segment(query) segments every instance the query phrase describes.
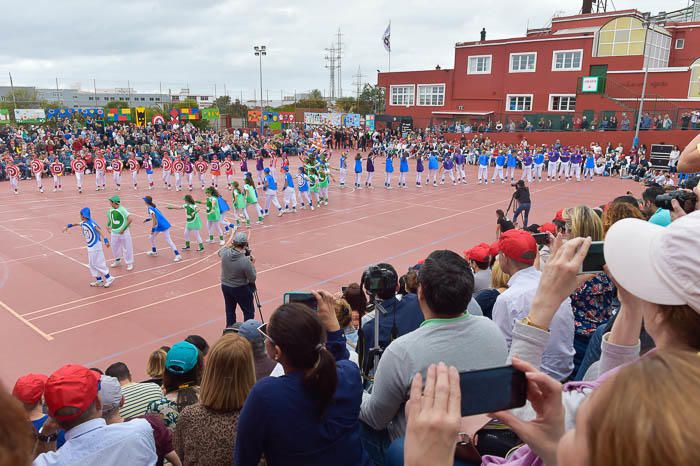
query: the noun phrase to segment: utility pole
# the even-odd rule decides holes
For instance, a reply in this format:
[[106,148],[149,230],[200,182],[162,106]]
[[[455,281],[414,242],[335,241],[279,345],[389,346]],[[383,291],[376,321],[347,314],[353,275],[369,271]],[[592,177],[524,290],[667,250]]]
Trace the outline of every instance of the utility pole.
[[97,79],[93,78],[93,85],[94,99],[96,103],[95,105],[99,107],[99,104],[97,104],[97,99],[96,84],[96,80]]
[[16,97],[13,84],[13,80],[12,77],[11,72],[8,72],[10,83],[11,90],[13,99],[13,104],[15,109],[17,108]]
[[131,93],[130,82],[128,79],[127,83],[128,95],[128,101],[129,107],[131,104]]
[[342,97],[342,39],[342,35],[341,30],[342,29],[338,28],[337,35],[337,48],[336,46],[337,56],[336,60],[337,62],[337,85],[338,83],[337,97]]
[[56,86],[56,96],[57,100],[59,103],[59,105],[62,105],[62,99],[60,98],[60,94],[58,78],[56,76],[55,80]]
[[328,97],[330,101],[335,100],[335,76],[337,53],[334,45],[329,46],[331,47],[325,49],[327,53],[325,57],[327,63],[325,66],[329,71],[329,92]]
[[366,76],[362,75],[360,66],[358,66],[357,72],[354,76],[355,79],[353,83],[356,87],[356,100],[359,100],[362,88],[362,78]]

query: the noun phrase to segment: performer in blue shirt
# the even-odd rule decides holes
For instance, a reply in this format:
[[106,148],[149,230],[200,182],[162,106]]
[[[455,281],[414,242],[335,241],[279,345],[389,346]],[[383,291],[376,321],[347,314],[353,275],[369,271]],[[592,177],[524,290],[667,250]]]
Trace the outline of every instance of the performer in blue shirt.
[[399,188],[407,189],[406,182],[406,178],[409,167],[408,166],[408,155],[405,150],[402,150],[400,156],[399,178],[398,183]]
[[590,181],[594,181],[593,180],[595,165],[595,157],[592,152],[588,152],[586,155],[584,168],[583,179],[586,180],[587,176],[590,175]]
[[283,168],[284,178],[283,199],[285,212],[289,212],[289,207],[291,202],[292,208],[292,212],[296,214],[297,203],[296,194],[294,184],[293,176],[289,172],[289,166],[285,165]]
[[345,184],[347,173],[347,152],[342,152],[339,161],[339,184],[341,189],[345,188]]
[[63,231],[65,232],[76,226],[80,226],[85,240],[88,254],[88,268],[95,280],[89,284],[93,287],[103,287],[107,288],[113,283],[114,279],[109,273],[102,247],[102,241],[108,249],[110,247],[109,241],[104,235],[98,224],[92,220],[90,209],[86,207],[80,210],[81,221],[77,224],[67,224]]
[[542,175],[545,157],[542,148],[534,157],[534,177],[538,182],[542,182]]
[[495,158],[495,168],[492,180],[492,183],[495,183],[497,175],[500,179],[501,183],[505,183],[504,176],[504,167],[506,162],[506,158],[504,154],[496,149],[495,152],[497,154]]
[[282,216],[285,212],[282,208],[278,200],[277,195],[277,183],[269,167],[265,167],[263,171],[265,172],[264,181],[265,203],[264,209],[264,213],[266,216],[269,212],[269,208],[271,203],[278,209],[278,216]]
[[385,180],[384,187],[387,189],[392,189],[391,184],[391,177],[394,170],[393,167],[393,159],[394,155],[390,152],[387,152],[386,156],[385,171]]
[[481,153],[478,158],[478,184],[485,183],[483,184],[488,184],[488,169],[490,160],[490,156],[485,153]]
[[515,179],[515,169],[517,165],[517,160],[516,155],[509,151],[507,155],[507,162],[506,179],[510,177],[511,184]]
[[360,153],[357,153],[355,157],[355,163],[354,167],[355,177],[355,181],[354,185],[355,189],[362,189],[361,181],[362,173],[362,157]]
[[310,195],[309,188],[309,180],[305,172],[304,167],[299,167],[298,170],[297,180],[297,184],[301,201],[301,209],[305,211],[305,206],[304,199],[306,199],[309,205],[310,210],[314,210],[312,199]]
[[559,168],[559,164],[560,154],[558,150],[554,150],[549,153],[549,156],[547,170],[547,181],[552,181],[556,178]]
[[157,256],[156,237],[158,234],[162,233],[167,243],[175,254],[174,261],[179,262],[182,258],[176,246],[171,238],[170,231],[171,225],[169,222],[156,206],[151,196],[145,196],[143,199],[147,207],[149,218],[145,219],[143,223],[152,222],[151,232],[149,236],[149,240],[151,244],[151,251],[145,253],[150,256]]
[[428,158],[428,168],[429,172],[427,182],[430,183],[432,177],[432,182],[433,186],[437,186],[437,175],[439,166],[439,162],[437,154],[435,152],[431,152]]

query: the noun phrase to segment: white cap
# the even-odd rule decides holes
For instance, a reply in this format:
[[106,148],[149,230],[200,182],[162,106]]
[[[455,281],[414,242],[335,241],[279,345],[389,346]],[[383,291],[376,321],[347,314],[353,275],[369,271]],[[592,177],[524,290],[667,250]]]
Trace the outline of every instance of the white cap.
[[103,408],[103,413],[110,413],[119,408],[121,404],[122,396],[121,386],[117,378],[105,375],[101,375],[100,380],[100,388],[99,393]]
[[700,235],[700,211],[696,211],[673,222],[666,228],[637,219],[623,219],[612,225],[605,238],[604,251],[606,263],[615,280],[630,293],[648,302],[666,305],[688,305],[700,314],[700,287],[698,283],[697,272],[700,268]]

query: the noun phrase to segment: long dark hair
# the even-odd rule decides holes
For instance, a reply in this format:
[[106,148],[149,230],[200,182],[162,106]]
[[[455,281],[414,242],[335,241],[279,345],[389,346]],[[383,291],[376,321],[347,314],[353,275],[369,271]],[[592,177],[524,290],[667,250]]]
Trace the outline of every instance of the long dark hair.
[[329,405],[336,390],[337,384],[337,378],[335,358],[325,347],[326,333],[318,318],[308,306],[298,303],[290,303],[279,306],[270,319],[268,327],[268,333],[275,345],[279,346],[290,365],[304,372],[303,385],[306,390],[312,393],[314,398],[318,403],[318,413],[321,418]]
[[200,386],[203,373],[203,369],[204,365],[202,353],[198,351],[198,360],[196,365],[189,371],[183,374],[178,374],[171,372],[166,368],[163,374],[163,387],[166,393],[177,391],[177,396],[176,403],[179,411],[190,405],[197,403],[198,399],[197,390],[195,387]]

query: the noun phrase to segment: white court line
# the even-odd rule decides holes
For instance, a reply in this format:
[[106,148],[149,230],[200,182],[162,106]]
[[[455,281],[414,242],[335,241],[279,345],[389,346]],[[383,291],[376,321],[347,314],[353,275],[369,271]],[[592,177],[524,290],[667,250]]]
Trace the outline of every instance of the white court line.
[[36,326],[24,318],[2,301],[0,301],[0,307],[4,308],[5,310],[22,323],[27,326],[32,330],[48,341],[53,341],[54,337],[45,333]]
[[[392,236],[416,229],[462,215],[507,202],[509,199],[505,200],[501,199],[496,202],[453,214],[396,231],[384,235],[378,236],[318,254],[268,268],[258,272],[258,275],[288,267],[300,263],[339,252],[375,241],[379,239],[387,239]],[[220,287],[219,283],[203,287],[178,296],[168,298],[148,304],[90,321],[81,323],[67,328],[58,330],[50,333],[53,336],[114,318],[124,315],[159,304],[204,291]],[[551,189],[556,186],[552,186],[537,191],[539,192]]]
[[[68,259],[88,269],[88,264],[83,263],[76,259],[72,257],[50,247],[45,245],[17,232],[2,225],[0,225],[0,228],[8,232],[15,234],[21,238],[31,242],[34,244],[44,248],[52,252]],[[37,230],[40,231],[48,231],[46,230]]]

